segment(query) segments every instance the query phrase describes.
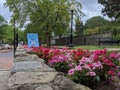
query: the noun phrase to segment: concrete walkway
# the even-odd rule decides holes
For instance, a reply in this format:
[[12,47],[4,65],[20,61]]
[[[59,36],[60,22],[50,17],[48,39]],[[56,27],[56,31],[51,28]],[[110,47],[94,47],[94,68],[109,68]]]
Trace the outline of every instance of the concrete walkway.
[[7,87],[9,78],[11,70],[11,69],[13,65],[13,51],[11,50],[0,50],[0,90],[6,90],[8,86]]

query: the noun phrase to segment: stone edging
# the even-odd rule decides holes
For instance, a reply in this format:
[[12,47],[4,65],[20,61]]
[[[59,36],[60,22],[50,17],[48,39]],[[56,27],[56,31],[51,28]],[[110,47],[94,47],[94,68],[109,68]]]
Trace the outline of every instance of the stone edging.
[[24,49],[17,49],[16,53],[15,56],[16,54],[14,61],[14,65],[11,72],[11,76],[10,76],[8,84],[8,89],[6,90],[91,90],[91,89],[87,87],[80,84],[77,84],[68,79],[69,78],[64,77],[64,74],[62,73],[56,72],[56,70],[55,70],[44,63],[44,61],[36,56],[37,55],[31,55],[27,53],[26,53]]

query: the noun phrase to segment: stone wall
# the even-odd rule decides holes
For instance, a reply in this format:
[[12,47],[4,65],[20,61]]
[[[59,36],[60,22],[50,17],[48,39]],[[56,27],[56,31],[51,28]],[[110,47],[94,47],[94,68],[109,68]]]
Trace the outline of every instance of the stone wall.
[[15,53],[14,65],[11,71],[11,73],[8,84],[8,89],[6,90],[91,90],[91,89],[87,87],[80,84],[77,84],[68,79],[69,78],[64,77],[64,74],[59,72],[58,72],[44,63],[44,60],[41,59],[35,55],[26,53],[26,51],[21,47],[22,48],[17,48],[16,55]]

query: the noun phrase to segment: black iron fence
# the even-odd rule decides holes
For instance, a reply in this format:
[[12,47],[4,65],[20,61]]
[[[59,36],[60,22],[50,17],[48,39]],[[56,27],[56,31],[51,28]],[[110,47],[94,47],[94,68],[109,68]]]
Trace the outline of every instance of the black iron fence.
[[100,36],[99,41],[99,45],[114,45],[115,44],[119,46],[120,44],[120,40],[115,40],[111,38],[101,38]]
[[[111,38],[112,36],[112,34],[110,33],[102,33],[98,34],[86,35],[81,36],[77,36],[73,37],[73,44],[76,45],[99,45],[100,44],[100,40],[101,36],[103,38]],[[69,43],[69,38],[67,37],[63,37],[65,38],[57,39],[55,40],[55,44],[53,45],[61,46],[65,46],[66,44],[66,47]]]

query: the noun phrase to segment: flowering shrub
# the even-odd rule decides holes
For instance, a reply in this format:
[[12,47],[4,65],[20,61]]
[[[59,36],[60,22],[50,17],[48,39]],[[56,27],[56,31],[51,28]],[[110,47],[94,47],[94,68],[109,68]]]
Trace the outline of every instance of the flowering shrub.
[[66,53],[62,52],[62,53],[57,54],[59,55],[54,54],[54,55],[51,59],[50,61],[49,59],[49,65],[53,67],[57,70],[63,72],[67,74],[67,73],[69,69],[69,63],[70,63],[72,59],[71,60],[71,56],[70,52]]
[[89,51],[87,50],[83,51],[83,50],[79,48],[78,50],[73,50],[71,53],[73,57],[73,61],[74,59],[75,63],[79,63],[79,61],[83,56],[87,56],[85,57],[89,56]]
[[59,71],[64,72],[69,78],[78,83],[79,83],[83,84],[92,88],[95,85],[101,81],[113,80],[113,77],[116,75],[120,76],[120,53],[114,52],[108,53],[106,49],[102,50],[98,50],[91,52],[88,50],[84,50],[80,49],[76,50],[69,50],[65,48],[61,49],[55,48],[48,48],[38,47],[36,48],[32,47],[32,49],[28,49],[35,53],[41,58],[47,61],[45,62],[50,65],[52,67]]
[[71,68],[68,72],[69,77],[74,81],[77,82],[81,83],[88,86],[92,88],[93,86],[93,85],[97,84],[97,82],[108,80],[113,80],[113,75],[114,77],[117,71],[119,76],[120,74],[119,69],[116,68],[117,67],[119,68],[119,62],[120,64],[119,57],[120,59],[120,54],[118,54],[114,52],[112,52],[112,53],[108,55],[106,49],[102,50],[97,50],[93,52],[88,56],[84,56],[80,59],[78,64],[76,63],[75,67]]

